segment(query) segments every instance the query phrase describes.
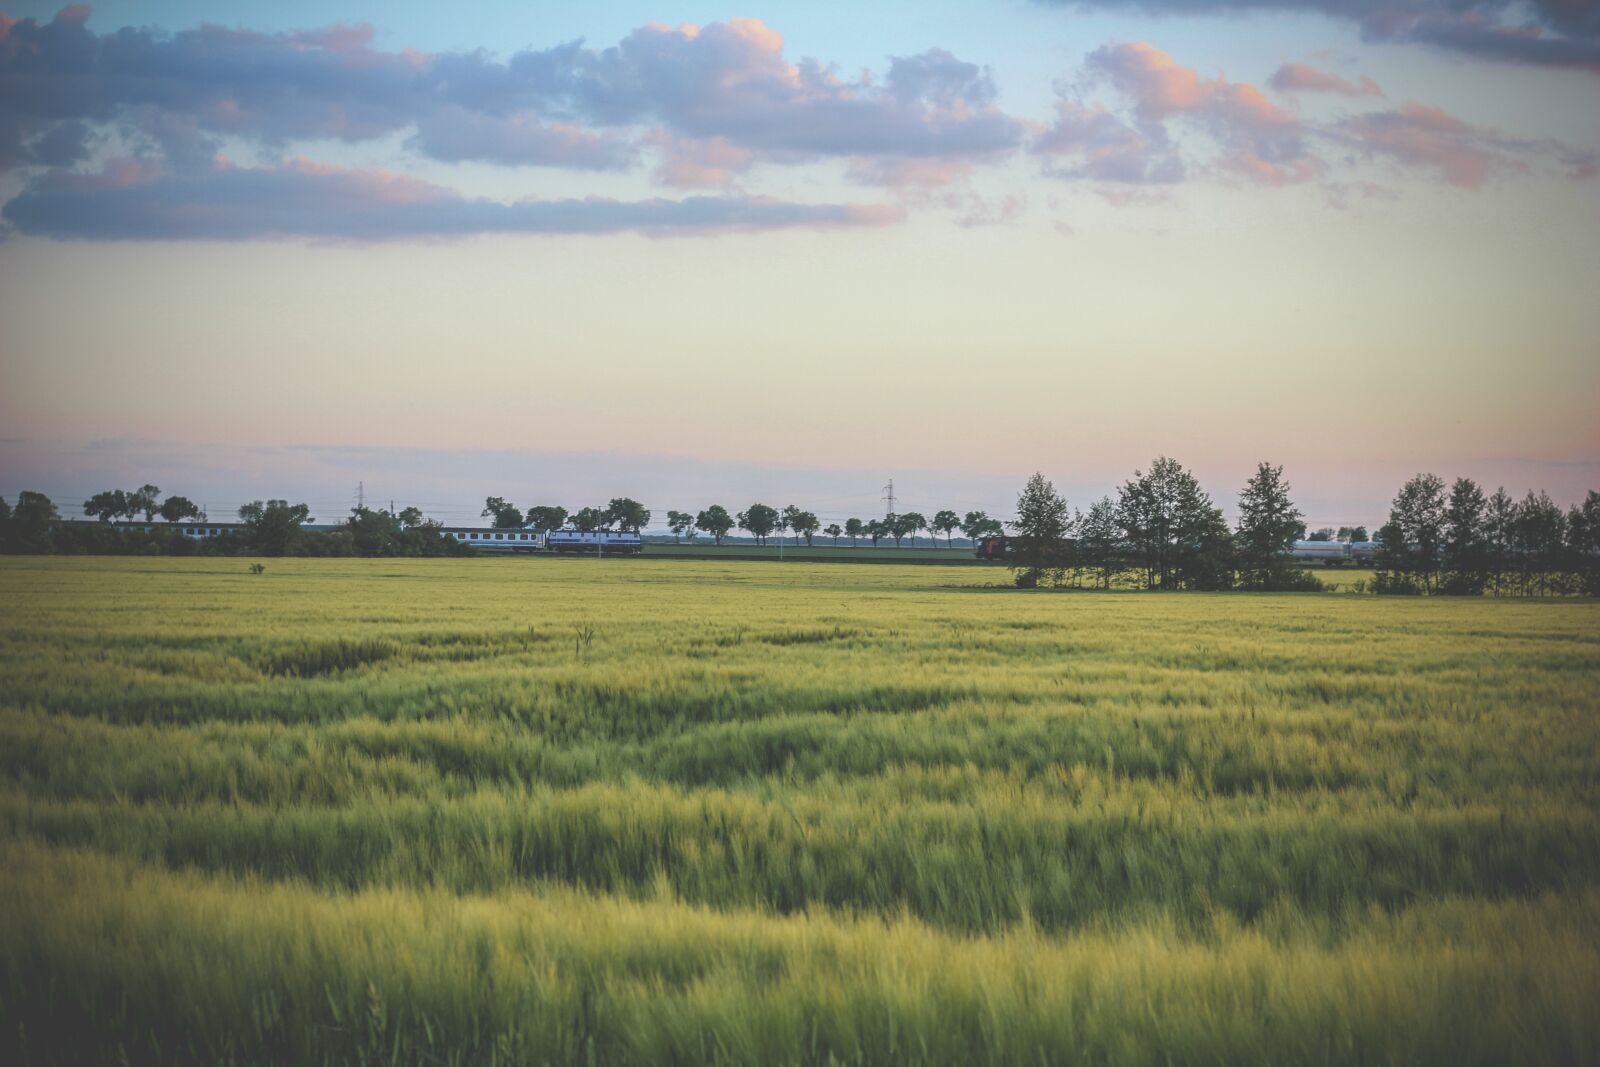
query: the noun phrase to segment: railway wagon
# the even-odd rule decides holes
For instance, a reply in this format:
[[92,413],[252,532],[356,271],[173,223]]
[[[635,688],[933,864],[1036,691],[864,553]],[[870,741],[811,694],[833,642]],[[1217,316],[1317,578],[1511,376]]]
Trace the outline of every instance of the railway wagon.
[[547,551],[560,554],[582,553],[600,555],[610,554],[621,555],[636,555],[642,552],[642,539],[637,531],[583,531],[563,529],[548,532],[545,536],[545,547]]

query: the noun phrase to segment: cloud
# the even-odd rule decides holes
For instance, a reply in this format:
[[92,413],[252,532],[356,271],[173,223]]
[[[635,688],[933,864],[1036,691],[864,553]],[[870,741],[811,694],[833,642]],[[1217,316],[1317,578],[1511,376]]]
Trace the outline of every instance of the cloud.
[[1381,97],[1385,95],[1377,83],[1367,76],[1362,76],[1354,83],[1340,76],[1303,63],[1284,63],[1267,80],[1268,86],[1281,92],[1308,92],[1329,93],[1354,97],[1369,96]]
[[1528,171],[1531,162],[1555,159],[1574,168],[1574,177],[1592,176],[1584,171],[1585,162],[1592,169],[1593,157],[1574,153],[1555,142],[1518,140],[1468,123],[1437,108],[1411,101],[1396,109],[1352,116],[1335,123],[1329,131],[1331,137],[1364,155],[1381,157],[1403,166],[1430,171],[1446,184],[1467,188],[1479,188],[1494,175]]
[[1182,181],[1187,174],[1182,160],[1159,126],[1141,132],[1098,105],[1088,106],[1065,100],[1058,101],[1056,119],[1033,144],[1033,152],[1048,158],[1046,173],[1056,177],[1131,184],[1168,184]]
[[637,148],[621,138],[599,134],[568,123],[547,124],[524,114],[504,116],[487,115],[454,105],[427,112],[417,120],[417,133],[406,143],[426,156],[446,162],[478,161],[506,165],[541,165],[594,170],[616,170],[632,165],[638,154]]
[[746,232],[788,228],[836,228],[884,225],[898,220],[897,209],[875,205],[801,204],[760,197],[699,197],[630,201],[596,198],[504,202],[464,197],[428,182],[376,170],[349,170],[298,159],[274,166],[241,167],[218,161],[205,171],[168,171],[139,160],[120,160],[93,174],[50,172],[36,178],[0,212],[8,225],[23,234],[66,239],[109,240],[236,240],[301,238],[364,241],[460,237],[484,234],[603,234],[631,232],[660,236]]
[[[1168,142],[1165,121],[1179,117],[1195,122],[1225,147],[1222,166],[1263,184],[1280,185],[1310,180],[1321,172],[1321,162],[1309,153],[1306,128],[1294,114],[1272,103],[1257,87],[1220,77],[1208,78],[1146,42],[1130,42],[1106,45],[1089,54],[1085,64],[1092,74],[1110,83],[1132,101],[1144,147],[1133,140],[1131,128],[1120,132],[1098,116],[1058,110],[1057,125],[1039,142],[1043,144],[1071,142],[1072,123],[1100,136],[1110,147],[1100,159],[1122,162],[1132,174],[1175,180],[1182,175]],[[1150,161],[1142,172],[1133,164],[1147,156]],[[1111,180],[1117,180],[1107,173],[1099,176]]]
[[[1425,45],[1493,61],[1600,73],[1600,5],[1591,0],[1035,0],[1045,5],[1081,9],[1122,10],[1161,15],[1238,15],[1265,12],[1312,13],[1356,22],[1367,40]],[[1508,20],[1525,17],[1531,20],[1523,23]]]
[[321,30],[271,34],[209,25],[172,34],[136,27],[101,35],[87,28],[87,10],[68,8],[46,23],[30,19],[0,23],[0,167],[45,162],[34,141],[63,121],[114,123],[165,151],[179,134],[202,149],[174,161],[201,162],[215,151],[217,137],[237,137],[279,146],[306,139],[368,140],[416,127],[410,147],[440,160],[605,168],[628,162],[627,147],[593,128],[660,127],[678,139],[720,142],[782,162],[821,156],[977,156],[1005,152],[1019,145],[1025,127],[997,109],[989,72],[940,49],[892,59],[882,86],[865,76],[849,81],[815,59],[787,60],[781,35],[756,20],[736,18],[702,27],[645,25],[609,49],[590,49],[578,42],[517,53],[503,63],[483,52],[436,54],[376,50],[371,27],[342,25]]
[[983,156],[1008,152],[1021,143],[1025,126],[994,107],[995,89],[988,72],[938,49],[892,60],[884,85],[876,86],[866,77],[845,81],[833,69],[806,58],[794,64],[784,57],[782,36],[756,20],[735,18],[705,27],[648,25],[632,32],[616,46],[599,51],[572,44],[514,55],[507,65],[512,77],[540,110],[601,126],[659,125],[677,137],[711,139],[781,158]]

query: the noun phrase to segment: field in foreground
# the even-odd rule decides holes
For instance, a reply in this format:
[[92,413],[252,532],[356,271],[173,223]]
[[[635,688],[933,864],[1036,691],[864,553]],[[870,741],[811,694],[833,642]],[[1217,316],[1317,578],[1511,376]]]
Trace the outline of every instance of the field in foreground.
[[238,560],[4,558],[0,568],[0,1057],[7,1061],[459,1062],[1600,1063],[1600,604],[1293,596],[1017,593],[987,569],[583,560],[271,561],[259,576]]

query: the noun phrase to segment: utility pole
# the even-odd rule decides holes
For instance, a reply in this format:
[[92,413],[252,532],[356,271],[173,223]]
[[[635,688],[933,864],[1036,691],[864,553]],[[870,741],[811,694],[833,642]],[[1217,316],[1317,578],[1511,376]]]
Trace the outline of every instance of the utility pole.
[[358,481],[357,506],[358,511],[364,507],[364,481]]
[[886,502],[886,519],[896,514],[896,500],[893,481],[892,477],[884,488],[884,495],[882,499]]

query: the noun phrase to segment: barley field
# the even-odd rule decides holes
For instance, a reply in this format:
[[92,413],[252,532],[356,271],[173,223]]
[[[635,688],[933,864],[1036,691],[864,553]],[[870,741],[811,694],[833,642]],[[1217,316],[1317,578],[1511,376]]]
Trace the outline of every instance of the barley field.
[[634,560],[268,560],[258,575],[241,559],[0,558],[0,1058],[9,1063],[542,1063],[1470,1064],[1600,1063],[1600,603],[1380,598],[1343,592],[1286,595],[1015,592],[996,569]]

